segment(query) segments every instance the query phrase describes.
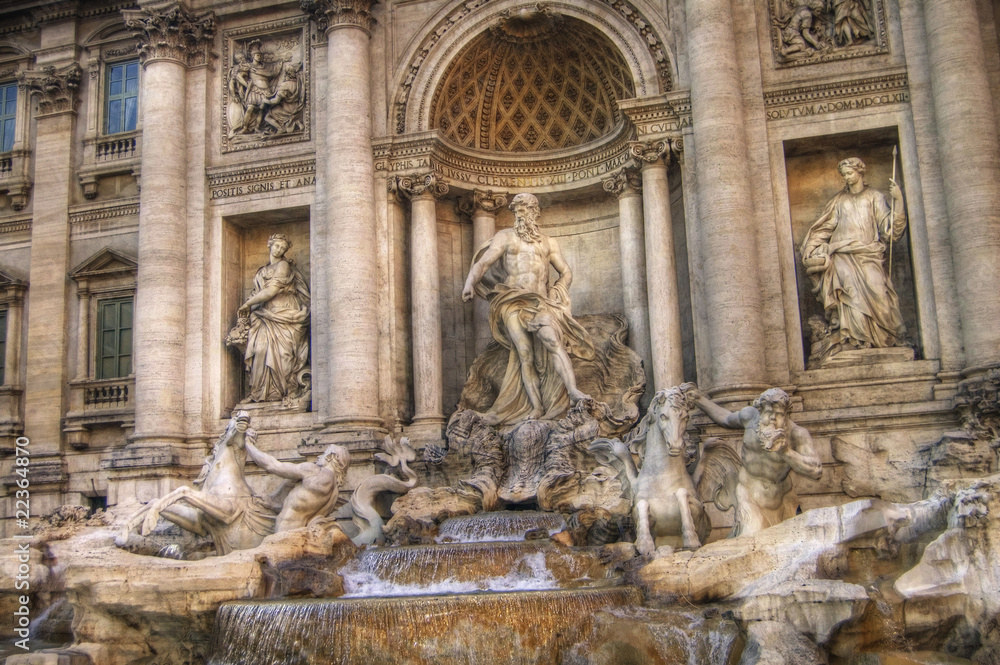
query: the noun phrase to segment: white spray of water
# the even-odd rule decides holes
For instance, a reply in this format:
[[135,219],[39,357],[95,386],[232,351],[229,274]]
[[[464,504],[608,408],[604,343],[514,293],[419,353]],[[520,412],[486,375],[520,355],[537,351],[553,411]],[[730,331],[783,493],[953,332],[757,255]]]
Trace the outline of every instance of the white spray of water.
[[408,596],[423,595],[460,594],[482,592],[549,590],[559,588],[558,581],[546,564],[544,552],[533,552],[519,557],[509,573],[501,577],[493,577],[475,580],[458,580],[450,578],[428,584],[414,583],[399,583],[381,579],[373,572],[363,569],[357,560],[351,562],[339,571],[344,581],[345,594],[343,598]]

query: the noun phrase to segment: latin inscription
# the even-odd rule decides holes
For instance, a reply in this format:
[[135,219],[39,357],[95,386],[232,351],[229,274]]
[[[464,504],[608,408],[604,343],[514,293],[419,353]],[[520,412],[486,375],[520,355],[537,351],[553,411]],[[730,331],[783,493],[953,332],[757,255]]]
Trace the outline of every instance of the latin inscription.
[[315,176],[308,175],[299,177],[274,180],[222,187],[213,189],[210,197],[214,200],[242,196],[268,194],[272,192],[314,185],[315,181]]
[[774,120],[804,117],[867,108],[889,104],[904,103],[910,100],[908,90],[893,93],[843,100],[809,104],[786,108],[778,108],[767,110],[767,119]]

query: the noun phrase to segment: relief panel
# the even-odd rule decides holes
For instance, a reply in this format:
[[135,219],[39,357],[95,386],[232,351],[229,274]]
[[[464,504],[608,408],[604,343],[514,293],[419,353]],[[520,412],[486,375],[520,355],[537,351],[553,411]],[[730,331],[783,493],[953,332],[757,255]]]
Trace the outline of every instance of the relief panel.
[[307,45],[307,18],[294,19],[225,31],[223,41],[222,114],[222,151],[227,152],[270,146],[310,139],[309,88],[309,49]]
[[884,2],[880,0],[769,0],[772,45],[776,66],[780,68],[889,53]]

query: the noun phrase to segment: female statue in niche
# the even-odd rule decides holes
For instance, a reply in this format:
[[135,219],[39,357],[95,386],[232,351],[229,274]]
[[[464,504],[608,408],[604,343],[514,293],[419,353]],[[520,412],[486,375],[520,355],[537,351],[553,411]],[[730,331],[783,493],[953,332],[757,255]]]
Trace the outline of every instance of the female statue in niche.
[[268,241],[270,260],[255,273],[253,292],[238,310],[239,323],[226,342],[241,347],[242,333],[246,334],[244,358],[249,375],[249,401],[257,402],[278,401],[288,404],[309,389],[303,373],[309,358],[310,295],[307,283],[293,261],[285,255],[292,244],[284,234],[273,234]]
[[[868,186],[863,177],[866,169],[861,159],[854,157],[839,162],[838,170],[846,186],[829,201],[823,213],[808,231],[802,246],[803,263],[817,297],[826,312],[826,332],[815,339],[811,363],[850,349],[907,346],[897,295],[884,264],[891,243],[899,241],[906,227],[906,218],[902,193],[893,179],[888,188],[894,204],[889,205],[882,193]],[[816,346],[821,340],[823,351],[818,354]]]

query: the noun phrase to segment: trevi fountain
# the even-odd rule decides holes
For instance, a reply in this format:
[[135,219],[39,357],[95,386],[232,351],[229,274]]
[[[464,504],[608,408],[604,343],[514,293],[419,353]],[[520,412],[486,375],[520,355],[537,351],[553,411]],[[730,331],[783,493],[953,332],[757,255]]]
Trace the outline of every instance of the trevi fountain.
[[20,0],[0,9],[0,495],[0,609],[6,665],[329,665],[341,663],[475,665],[1000,665],[1000,190],[998,3],[984,0],[259,0]]

